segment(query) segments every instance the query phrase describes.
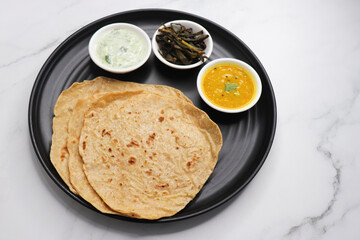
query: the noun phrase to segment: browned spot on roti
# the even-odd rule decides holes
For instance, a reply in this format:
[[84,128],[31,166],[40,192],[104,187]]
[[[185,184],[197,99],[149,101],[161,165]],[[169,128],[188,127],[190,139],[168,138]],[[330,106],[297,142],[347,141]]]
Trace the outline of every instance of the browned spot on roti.
[[146,142],[149,146],[151,142],[154,141],[156,134],[154,133],[150,135],[149,136]]
[[136,162],[136,158],[132,157],[130,157],[128,161],[130,165],[134,165]]
[[101,134],[103,138],[105,135],[109,135],[111,138],[111,133],[110,132],[112,131],[106,131],[106,129],[103,129]]
[[128,144],[125,146],[130,147],[139,147],[139,143],[135,140],[131,139],[133,140]]
[[60,157],[61,161],[65,161],[64,160],[69,153],[67,147],[65,146],[61,148],[61,153]]

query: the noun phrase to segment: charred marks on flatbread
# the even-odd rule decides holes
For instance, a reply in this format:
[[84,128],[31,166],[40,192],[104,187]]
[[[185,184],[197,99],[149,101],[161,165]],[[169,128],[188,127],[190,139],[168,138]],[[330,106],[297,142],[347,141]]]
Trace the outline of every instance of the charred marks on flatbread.
[[138,142],[139,141],[137,141],[133,139],[132,138],[130,143],[126,145],[128,148],[133,147],[139,147],[140,146]]
[[[165,118],[163,117],[165,116],[160,116],[158,119],[159,122],[163,122]],[[159,112],[162,114],[164,114],[165,113],[163,109]]]
[[191,161],[188,161],[186,164],[186,166],[189,170],[190,168],[190,167],[196,164],[196,163],[200,158],[195,152],[192,157]]
[[106,131],[106,129],[103,129],[101,133],[102,138],[103,137],[107,135],[111,137],[111,129],[110,131]]
[[168,187],[169,187],[169,183],[163,183],[165,184],[157,185],[156,186],[156,187],[162,189]]
[[69,154],[67,147],[68,146],[65,146],[61,148],[61,153],[60,158],[63,163],[64,160]]
[[134,165],[136,162],[136,158],[134,157],[130,157],[128,161],[128,162],[130,165]]
[[152,173],[152,169],[148,169],[150,170],[145,171],[146,174],[150,176]]
[[149,135],[148,140],[147,138],[146,142],[149,146],[155,139],[156,133],[151,133],[153,134]]

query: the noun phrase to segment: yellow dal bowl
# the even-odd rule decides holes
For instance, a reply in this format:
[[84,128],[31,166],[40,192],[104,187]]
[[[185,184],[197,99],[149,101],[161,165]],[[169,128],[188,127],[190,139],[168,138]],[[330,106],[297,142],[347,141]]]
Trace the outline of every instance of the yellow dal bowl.
[[[221,58],[212,61],[204,66],[200,71],[197,78],[197,88],[200,95],[203,100],[211,107],[219,111],[227,113],[237,113],[245,111],[253,107],[257,102],[261,96],[262,88],[261,80],[259,76],[255,70],[248,64],[240,60],[232,58]],[[217,91],[212,95],[221,94],[218,96],[227,98],[228,106],[224,106],[224,104],[220,104],[216,99],[211,97],[205,92],[203,84],[206,76],[213,68],[220,67],[226,65],[235,66],[241,69],[247,79],[244,79],[240,82],[248,81],[252,82],[253,89],[252,96],[245,96],[244,92],[247,92],[241,90],[241,87],[247,86],[243,84],[235,84],[236,86],[229,84],[224,84],[228,81],[226,76],[234,76],[232,71],[229,67],[229,72],[227,73],[222,70],[223,76],[225,77],[215,80],[219,82],[214,82],[214,79],[212,79],[214,85],[214,91]],[[242,98],[246,98],[250,98],[238,106],[233,106],[232,101],[237,101],[241,102]],[[232,95],[232,98],[229,96]]]

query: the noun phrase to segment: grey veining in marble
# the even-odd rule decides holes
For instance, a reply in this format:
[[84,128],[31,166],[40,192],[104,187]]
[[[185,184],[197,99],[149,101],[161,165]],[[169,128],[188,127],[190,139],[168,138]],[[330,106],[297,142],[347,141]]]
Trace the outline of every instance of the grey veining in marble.
[[[360,1],[353,0],[285,1],[281,0],[267,1],[260,0],[250,1],[227,0],[221,1],[169,1],[165,0],[129,1],[108,0],[102,1],[59,0],[53,1],[36,0],[32,1],[7,1],[0,9],[0,107],[1,111],[0,126],[0,239],[162,239],[238,239],[257,240],[278,239],[331,240],[346,239],[355,240],[360,238],[360,149],[359,145],[360,125]],[[272,82],[276,96],[278,111],[277,130],[273,146],[265,163],[251,183],[237,196],[219,208],[189,220],[165,224],[142,224],[115,220],[98,214],[80,205],[61,191],[51,180],[42,168],[32,148],[28,132],[27,111],[30,93],[36,77],[42,65],[59,44],[78,29],[95,20],[117,12],[143,8],[156,8],[160,7],[184,11],[201,16],[219,24],[234,33],[250,47],[263,64]]]

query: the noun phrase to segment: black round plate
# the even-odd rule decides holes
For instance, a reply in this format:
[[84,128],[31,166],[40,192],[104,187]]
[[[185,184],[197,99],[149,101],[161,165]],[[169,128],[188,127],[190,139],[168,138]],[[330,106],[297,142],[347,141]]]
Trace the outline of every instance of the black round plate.
[[[105,76],[122,80],[143,83],[168,85],[179,89],[193,101],[196,106],[208,113],[211,119],[218,124],[223,135],[224,144],[219,157],[218,163],[213,173],[199,194],[180,212],[174,216],[157,220],[157,222],[164,222],[184,219],[201,214],[222,204],[235,195],[245,187],[257,173],[265,160],[270,150],[275,133],[276,123],[276,107],[275,98],[269,78],[260,62],[251,50],[238,38],[230,32],[218,25],[201,17],[178,11],[149,9],[124,12],[108,16],[89,24],[73,34],[62,43],[51,55],[41,69],[34,84],[29,103],[29,124],[30,134],[35,151],[42,165],[53,181],[66,193],[74,199],[85,206],[96,211],[90,204],[80,197],[72,193],[57,173],[50,160],[49,155],[51,145],[53,108],[59,94],[73,83],[101,76]],[[205,27],[213,37],[214,47],[210,60],[222,57],[230,57],[242,60],[251,65],[258,73],[262,81],[263,88],[260,100],[253,108],[245,112],[237,114],[227,114],[216,111],[210,108],[201,100],[196,88],[196,77],[201,67],[190,70],[177,70],[170,68],[162,63],[152,54],[146,64],[134,72],[122,75],[111,74],[100,69],[91,61],[88,52],[88,42],[93,33],[104,25],[116,22],[125,22],[134,24],[140,27],[151,37],[157,28],[163,23],[178,19],[186,19],[194,21]],[[111,215],[112,217],[134,221],[143,221],[124,217]]]

